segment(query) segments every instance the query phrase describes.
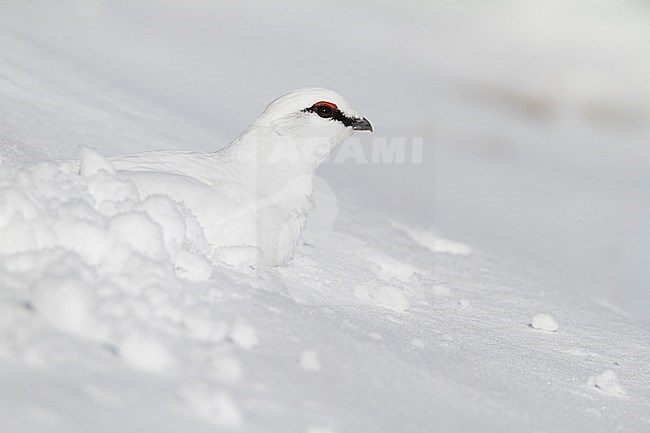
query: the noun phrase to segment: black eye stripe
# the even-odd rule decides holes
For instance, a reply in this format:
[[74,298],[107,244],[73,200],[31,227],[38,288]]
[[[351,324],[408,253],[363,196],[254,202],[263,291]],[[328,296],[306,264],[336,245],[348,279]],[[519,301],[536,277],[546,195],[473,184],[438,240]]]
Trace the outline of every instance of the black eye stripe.
[[357,119],[352,118],[345,115],[338,109],[333,109],[326,105],[318,105],[318,104],[311,107],[306,108],[301,111],[305,112],[309,112],[318,114],[318,107],[329,107],[332,111],[332,115],[328,118],[331,119],[336,120],[341,122],[347,127],[351,126],[355,123]]

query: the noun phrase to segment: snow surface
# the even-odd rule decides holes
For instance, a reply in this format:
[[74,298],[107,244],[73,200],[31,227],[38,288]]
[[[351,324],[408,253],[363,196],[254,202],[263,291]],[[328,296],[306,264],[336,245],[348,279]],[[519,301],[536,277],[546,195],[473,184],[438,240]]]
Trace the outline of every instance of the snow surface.
[[614,396],[625,397],[626,393],[625,389],[619,384],[617,374],[614,370],[608,369],[601,374],[596,376],[591,376],[587,382],[587,386],[593,386],[606,393]]
[[303,370],[312,371],[316,372],[321,370],[322,367],[317,352],[310,350],[305,350],[299,353],[299,365]]
[[[451,431],[638,432],[650,430],[650,331],[636,319],[567,290],[565,285],[470,245],[439,237],[429,224],[419,225],[389,217],[336,193],[324,179],[317,179],[316,206],[294,259],[285,267],[263,272],[227,266],[212,258],[202,230],[188,209],[162,195],[142,199],[130,182],[119,178],[105,155],[158,148],[211,149],[222,139],[58,59],[55,50],[42,49],[5,30],[0,30],[0,347],[0,427],[7,432],[232,431],[261,432],[380,432]],[[551,311],[562,327],[559,332],[538,332],[528,324],[539,311]],[[89,2],[78,10],[95,17],[107,3]],[[79,164],[58,160],[75,157]]]

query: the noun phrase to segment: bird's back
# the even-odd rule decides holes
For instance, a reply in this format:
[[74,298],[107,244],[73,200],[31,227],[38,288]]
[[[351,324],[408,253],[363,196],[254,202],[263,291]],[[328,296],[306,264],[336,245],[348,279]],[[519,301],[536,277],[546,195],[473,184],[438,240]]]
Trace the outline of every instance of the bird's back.
[[164,151],[153,151],[129,155],[108,157],[110,161],[118,171],[163,173],[193,177],[198,180],[209,182],[210,174],[218,176],[218,171],[215,171],[214,166],[218,161],[216,154],[174,150],[166,150]]

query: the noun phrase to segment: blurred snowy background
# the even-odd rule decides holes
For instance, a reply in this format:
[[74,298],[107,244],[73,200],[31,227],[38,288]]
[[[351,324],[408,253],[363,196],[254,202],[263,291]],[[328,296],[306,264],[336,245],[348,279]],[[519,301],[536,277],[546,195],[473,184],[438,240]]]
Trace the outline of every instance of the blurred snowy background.
[[[522,266],[561,282],[567,290],[587,295],[650,322],[650,61],[650,3],[642,1],[533,1],[447,2],[416,1],[403,4],[335,0],[318,4],[295,1],[272,2],[137,0],[2,0],[0,22],[3,29],[42,47],[82,69],[196,124],[213,136],[213,142],[196,141],[196,149],[216,149],[238,135],[269,101],[288,90],[311,85],[330,87],[342,93],[372,121],[378,137],[425,137],[424,164],[359,164],[352,160],[324,166],[319,173],[338,194],[422,226],[434,226],[443,234],[512,260],[513,266]],[[76,148],[59,149],[59,156],[76,156]],[[32,130],[56,126],[24,124]],[[139,151],[125,143],[120,152]],[[372,139],[364,136],[362,146],[370,147]]]

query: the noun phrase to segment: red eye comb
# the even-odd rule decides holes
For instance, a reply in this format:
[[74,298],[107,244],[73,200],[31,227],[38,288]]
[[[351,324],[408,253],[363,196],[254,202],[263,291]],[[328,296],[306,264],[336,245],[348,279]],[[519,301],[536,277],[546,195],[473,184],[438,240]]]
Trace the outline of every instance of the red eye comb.
[[320,102],[316,102],[313,106],[324,105],[328,106],[333,109],[335,110],[338,109],[337,105],[327,101],[318,101]]

